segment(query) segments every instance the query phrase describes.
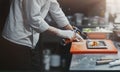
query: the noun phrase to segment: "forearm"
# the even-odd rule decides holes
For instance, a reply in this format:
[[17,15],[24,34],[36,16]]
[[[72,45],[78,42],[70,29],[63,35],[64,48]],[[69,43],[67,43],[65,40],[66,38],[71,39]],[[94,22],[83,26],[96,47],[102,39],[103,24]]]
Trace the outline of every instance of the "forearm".
[[49,28],[44,32],[50,33],[54,35],[58,35],[57,34],[59,30],[60,29],[54,28],[56,27],[49,26]]
[[63,27],[63,28],[67,30],[73,30],[73,27],[69,24]]
[[75,37],[75,33],[73,31],[69,30],[63,30],[55,28],[56,27],[49,26],[49,27],[46,32],[47,32],[60,37],[62,38],[66,38],[71,40],[72,39]]
[[[48,30],[45,32],[48,32],[56,35],[60,29],[54,28],[56,27],[49,26]],[[62,27],[66,30],[73,30],[72,26],[68,24],[69,25],[67,25],[64,27]]]

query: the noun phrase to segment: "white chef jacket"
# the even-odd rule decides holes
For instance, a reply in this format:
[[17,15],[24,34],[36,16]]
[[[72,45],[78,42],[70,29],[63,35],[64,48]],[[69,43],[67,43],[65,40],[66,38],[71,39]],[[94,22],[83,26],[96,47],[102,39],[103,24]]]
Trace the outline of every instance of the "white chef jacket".
[[6,23],[4,27],[2,36],[6,39],[12,42],[23,45],[28,46],[32,48],[34,48],[35,47],[37,42],[38,42],[40,33],[46,31],[49,27],[48,23],[46,23],[46,21],[44,19],[46,16],[48,12],[50,12],[53,18],[56,22],[59,27],[63,27],[67,25],[68,24],[70,23],[68,21],[61,9],[57,1],[55,0],[13,0],[10,8],[10,12],[8,17],[6,21]]

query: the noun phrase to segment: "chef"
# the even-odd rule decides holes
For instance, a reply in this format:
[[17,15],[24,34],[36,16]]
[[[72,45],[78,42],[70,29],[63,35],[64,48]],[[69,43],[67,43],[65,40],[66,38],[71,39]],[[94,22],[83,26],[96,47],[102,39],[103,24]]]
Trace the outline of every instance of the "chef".
[[[62,38],[66,38],[71,40],[71,41],[75,39],[81,39],[82,37],[74,32],[72,27],[69,23],[63,12],[60,7],[57,1],[58,0],[12,0],[11,3],[10,11],[4,27],[2,36],[9,42],[11,46],[10,47],[19,45],[19,49],[25,48],[30,49],[34,51],[36,51],[36,50],[38,47],[36,46],[39,39],[40,34],[44,32],[50,32],[50,33],[60,37]],[[64,30],[59,29],[49,25],[44,19],[48,13],[50,13],[52,17],[56,22],[58,27],[60,28],[64,28]],[[23,69],[25,68],[23,65]],[[34,53],[36,52],[32,52]]]

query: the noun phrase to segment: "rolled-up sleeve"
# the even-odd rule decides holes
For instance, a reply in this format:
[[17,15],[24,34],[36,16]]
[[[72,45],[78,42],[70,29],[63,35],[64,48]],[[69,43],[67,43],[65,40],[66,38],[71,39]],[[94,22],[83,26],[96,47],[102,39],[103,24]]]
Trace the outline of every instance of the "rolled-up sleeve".
[[52,14],[51,15],[56,22],[59,27],[63,27],[67,25],[68,23],[69,25],[69,22],[65,15],[60,7],[60,6],[56,0],[51,0],[50,11],[48,11]]
[[42,32],[46,31],[49,27],[49,26],[44,19],[44,17],[43,19],[40,12],[42,4],[41,0],[23,0],[23,6],[24,4],[23,8],[24,7],[23,9],[25,10],[23,10],[25,14],[24,13],[25,17],[26,15],[27,21],[30,25],[30,26],[36,30],[36,31],[41,33]]

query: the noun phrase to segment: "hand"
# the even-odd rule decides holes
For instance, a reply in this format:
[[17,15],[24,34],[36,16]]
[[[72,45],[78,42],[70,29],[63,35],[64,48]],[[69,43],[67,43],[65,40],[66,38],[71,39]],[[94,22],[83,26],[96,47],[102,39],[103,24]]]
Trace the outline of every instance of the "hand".
[[57,34],[59,36],[63,38],[70,39],[68,40],[73,41],[75,38],[75,32],[70,30],[59,30]]
[[76,40],[79,41],[84,41],[84,40],[77,32],[76,34]]

